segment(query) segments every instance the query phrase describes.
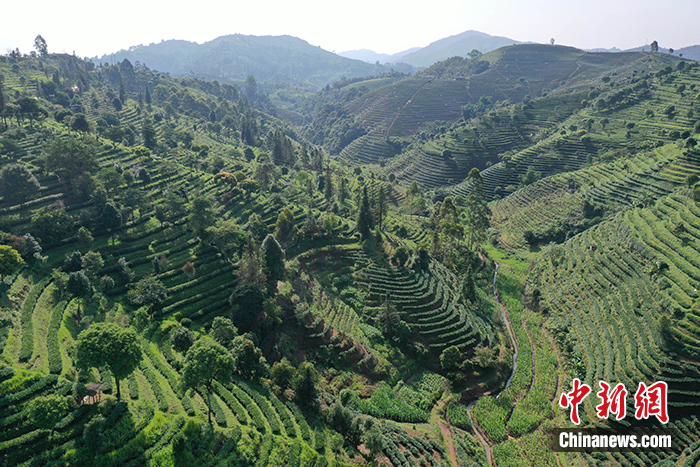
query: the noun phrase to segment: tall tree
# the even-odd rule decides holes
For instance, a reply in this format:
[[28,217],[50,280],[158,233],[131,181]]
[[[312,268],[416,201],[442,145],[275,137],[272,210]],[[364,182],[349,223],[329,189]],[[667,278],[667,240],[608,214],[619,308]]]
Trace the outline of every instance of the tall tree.
[[388,206],[386,188],[383,184],[380,184],[377,191],[376,206],[377,219],[377,223],[379,230],[382,230],[384,220],[387,214]]
[[236,254],[240,257],[244,249],[247,242],[247,236],[243,231],[239,225],[232,220],[217,220],[215,225],[206,228],[205,232],[210,239],[222,255],[227,259],[233,258]]
[[56,138],[49,143],[46,149],[46,154],[43,160],[46,171],[53,172],[60,176],[65,182],[73,184],[74,189],[80,180],[81,176],[95,172],[99,167],[96,156],[98,149],[96,145],[96,141],[92,138],[80,140],[74,137]]
[[40,186],[39,182],[25,164],[8,164],[0,170],[0,194],[7,203],[23,203],[34,198],[39,194]]
[[34,47],[39,55],[44,58],[48,53],[47,44],[45,40],[41,35],[37,35],[34,41]]
[[259,287],[252,285],[238,285],[229,298],[229,302],[231,306],[233,322],[240,329],[246,330],[250,328],[263,310],[264,296]]
[[287,358],[282,358],[282,360],[273,364],[270,373],[271,373],[271,377],[274,383],[275,384],[283,389],[289,388],[295,373],[295,368],[291,364]]
[[81,314],[81,302],[84,308],[85,299],[92,293],[92,287],[90,281],[83,271],[70,272],[66,287],[66,291],[74,298],[78,299],[78,318]]
[[468,248],[475,249],[476,245],[484,241],[486,236],[486,232],[489,226],[489,220],[492,212],[488,206],[485,194],[483,188],[483,180],[479,171],[477,168],[473,168],[466,179],[473,181],[473,186],[472,190],[466,199],[466,209],[468,233]]
[[279,172],[276,167],[273,163],[266,160],[260,163],[256,164],[253,175],[253,179],[257,181],[260,185],[263,190],[268,190],[271,184],[275,182],[279,177]]
[[374,227],[374,220],[371,209],[366,186],[364,186],[359,205],[359,208],[357,216],[356,226],[363,239],[367,239],[371,231]]
[[143,145],[147,148],[152,150],[156,148],[157,144],[157,137],[155,129],[149,119],[144,119],[142,125],[142,133]]
[[326,172],[324,192],[324,197],[329,203],[332,199],[334,191],[334,188],[332,180],[332,175],[329,169]]
[[270,295],[273,295],[276,289],[277,280],[283,280],[285,271],[285,252],[272,234],[268,234],[262,243],[260,253],[263,267],[263,271],[267,280],[267,290]]
[[238,330],[230,319],[222,316],[216,316],[213,321],[210,332],[211,337],[218,343],[227,349],[231,349],[234,340],[238,335]]
[[127,97],[126,94],[123,80],[120,74],[119,79],[119,100],[122,105],[127,103],[126,102]]
[[124,329],[113,323],[97,323],[91,325],[88,329],[79,333],[76,348],[76,364],[78,368],[86,370],[107,365],[115,379],[117,391],[117,400],[121,400],[120,381],[129,376],[138,366],[142,357],[142,351],[135,331],[130,328]]
[[209,199],[203,196],[198,196],[193,199],[191,203],[188,218],[190,226],[192,227],[198,237],[203,238],[206,229],[214,225],[215,220],[215,214],[212,203]]
[[183,387],[187,389],[195,389],[199,387],[205,387],[207,394],[208,421],[211,425],[211,392],[213,383],[215,380],[221,383],[225,383],[229,381],[235,368],[233,358],[230,352],[222,346],[210,339],[200,337],[186,353],[183,367],[182,380]]
[[179,326],[171,333],[170,338],[171,343],[174,349],[184,354],[194,343],[195,341],[194,333],[188,329],[182,326]]
[[294,229],[294,213],[290,207],[286,207],[279,213],[276,224],[275,238],[286,245],[291,241]]
[[114,234],[123,226],[123,218],[121,212],[115,203],[110,201],[105,204],[99,219],[100,224],[110,233],[111,240],[114,245]]
[[3,120],[6,126],[5,115],[4,117],[5,109],[5,105],[6,97],[5,98],[4,82],[3,77],[0,73],[0,112],[3,116]]
[[315,403],[318,397],[318,389],[317,387],[318,375],[312,363],[308,362],[303,362],[298,368],[296,373],[292,381],[292,386],[295,392],[295,400],[302,405],[311,406]]
[[255,380],[269,375],[269,367],[266,360],[262,354],[261,350],[249,339],[242,336],[237,336],[232,343],[231,351],[234,361],[235,372],[245,378],[251,380]]
[[657,41],[655,40],[650,44],[650,48],[651,52],[658,52],[658,48],[659,46]]
[[388,339],[395,337],[397,331],[400,323],[400,318],[392,301],[389,293],[387,293],[384,304],[379,313],[377,318],[383,335]]
[[42,242],[55,242],[61,240],[71,233],[74,227],[74,219],[63,211],[52,206],[46,206],[39,209],[36,214],[32,217],[31,226]]
[[253,75],[248,75],[245,82],[246,96],[252,103],[255,99],[257,95],[257,83]]
[[240,285],[253,285],[259,288],[263,287],[266,281],[260,256],[260,249],[257,245],[257,242],[252,238],[248,238],[247,244],[242,255],[236,274]]

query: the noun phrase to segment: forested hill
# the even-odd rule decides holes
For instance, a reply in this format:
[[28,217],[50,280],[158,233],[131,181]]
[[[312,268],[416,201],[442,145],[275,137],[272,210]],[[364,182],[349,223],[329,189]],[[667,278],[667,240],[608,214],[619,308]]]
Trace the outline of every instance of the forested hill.
[[[178,76],[192,76],[225,82],[244,81],[250,75],[263,82],[281,83],[318,89],[342,77],[351,78],[378,74],[391,71],[389,66],[371,64],[343,57],[314,46],[303,40],[290,36],[253,36],[237,34],[220,37],[202,44],[178,40],[165,41],[157,44],[141,45],[93,59],[95,63],[113,63],[127,58],[133,63],[140,62],[152,69]],[[410,72],[412,68],[404,65],[399,71]]]

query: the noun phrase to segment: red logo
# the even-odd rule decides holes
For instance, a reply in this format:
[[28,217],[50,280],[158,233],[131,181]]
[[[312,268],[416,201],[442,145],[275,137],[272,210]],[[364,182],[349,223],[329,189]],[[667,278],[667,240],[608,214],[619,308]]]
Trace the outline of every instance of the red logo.
[[[655,416],[662,423],[666,424],[669,420],[667,408],[667,400],[668,386],[666,382],[658,381],[648,386],[644,383],[640,382],[634,397],[635,403],[635,416],[637,420],[647,419],[651,416]],[[600,391],[596,394],[600,400],[600,404],[595,407],[598,417],[602,419],[608,419],[612,413],[618,421],[626,417],[626,400],[628,392],[624,384],[619,383],[613,388],[606,381],[599,381]],[[562,393],[559,400],[559,405],[563,408],[570,408],[570,419],[575,425],[580,425],[579,406],[592,391],[591,387],[576,378],[572,382],[572,391]]]
[[570,418],[573,423],[577,425],[580,424],[579,411],[579,405],[588,395],[592,391],[591,387],[586,384],[581,384],[581,381],[577,377],[573,381],[573,390],[569,393],[563,393],[560,398],[559,405],[563,408],[571,407]]

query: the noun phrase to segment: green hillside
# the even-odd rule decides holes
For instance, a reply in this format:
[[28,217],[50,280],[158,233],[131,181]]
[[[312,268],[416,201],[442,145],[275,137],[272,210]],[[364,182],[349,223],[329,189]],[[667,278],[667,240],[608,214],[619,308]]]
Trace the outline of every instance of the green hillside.
[[[605,82],[618,82],[635,75],[661,69],[678,61],[676,57],[638,53],[587,53],[570,47],[523,44],[502,48],[472,59],[456,57],[438,63],[412,77],[367,93],[344,105],[343,110],[353,115],[355,124],[363,129],[363,136],[342,148],[341,157],[349,162],[362,163],[378,163],[391,158],[400,151],[392,149],[392,141],[411,138],[426,133],[433,134],[440,124],[469,120],[502,105],[530,102],[550,93],[557,93],[556,99],[567,100],[565,93],[575,92],[588,93],[591,86],[598,86]],[[538,122],[526,119],[528,124],[564,119],[577,110],[584,97],[577,102],[545,102],[539,109]],[[522,128],[523,134],[532,128]],[[322,113],[315,118],[324,118]]]
[[[92,59],[97,64],[120,62],[127,59],[133,63],[140,62],[152,69],[178,76],[189,76],[231,83],[243,83],[250,74],[261,82],[278,83],[319,89],[342,77],[349,78],[372,75],[390,71],[390,67],[345,58],[312,45],[303,40],[290,36],[252,36],[235,34],[220,37],[202,44],[179,40],[163,41],[157,44],[141,45]],[[411,67],[405,65],[393,68],[406,72],[412,72]]]
[[[249,82],[247,88],[192,77],[176,78],[128,60],[98,66],[67,55],[0,55],[0,466],[111,465],[305,467],[380,465],[387,467],[697,465],[700,364],[699,280],[700,69],[695,63],[660,54],[591,54],[564,47],[519,44],[464,61],[455,57],[410,78],[396,72],[342,79],[311,96],[281,88],[268,97]],[[631,393],[639,382],[667,381],[672,449],[652,452],[555,453],[551,447],[553,429],[572,426],[558,402],[575,377],[597,389],[598,381],[622,382]],[[633,394],[628,396],[626,421],[598,419],[594,393],[581,406],[582,427],[659,427],[655,420],[635,421]]]

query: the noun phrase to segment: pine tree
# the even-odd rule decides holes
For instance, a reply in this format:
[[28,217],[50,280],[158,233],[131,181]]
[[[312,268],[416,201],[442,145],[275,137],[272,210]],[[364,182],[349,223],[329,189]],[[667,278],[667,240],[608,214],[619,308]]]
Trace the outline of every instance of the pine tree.
[[338,192],[337,194],[339,203],[344,204],[348,196],[348,191],[347,180],[344,176],[340,180]]
[[400,322],[400,319],[395,307],[393,304],[389,293],[387,293],[384,304],[378,315],[378,319],[381,331],[385,338],[389,339],[395,336],[398,327]]
[[285,252],[272,234],[268,234],[261,244],[260,255],[264,273],[267,279],[267,287],[268,293],[272,295],[276,288],[277,281],[283,280],[285,271]]
[[290,207],[286,207],[279,214],[276,223],[275,239],[277,239],[286,245],[291,241],[294,231],[294,213]]
[[483,180],[478,169],[473,168],[466,179],[474,181],[472,190],[466,199],[466,205],[468,236],[467,241],[469,249],[473,249],[479,244],[485,240],[491,214],[491,210],[488,206],[485,194],[483,188]]
[[470,264],[464,276],[462,286],[462,293],[464,298],[472,302],[476,300],[476,288],[474,278],[473,269]]
[[358,213],[356,226],[363,239],[367,239],[374,226],[374,220],[370,205],[366,185],[363,190]]
[[119,99],[122,104],[125,104],[127,99],[124,84],[122,79],[120,75],[119,84]]
[[240,261],[238,269],[236,273],[239,285],[252,285],[262,287],[267,282],[263,270],[262,263],[260,257],[260,250],[253,238],[249,238],[246,246]]
[[326,170],[325,184],[325,188],[324,193],[325,199],[329,202],[332,200],[334,189],[332,182],[332,180],[330,170],[328,170],[327,172]]
[[301,231],[303,235],[307,238],[312,239],[320,235],[321,229],[315,217],[310,209],[308,209],[306,215],[306,219],[302,227]]
[[387,196],[384,185],[380,184],[377,196],[376,204],[377,216],[377,222],[379,230],[382,230],[384,221],[387,211],[388,207],[387,202]]
[[[4,114],[5,110],[5,99],[6,101],[5,95],[3,77],[4,76],[0,75],[0,114]],[[5,118],[3,115],[3,119]]]
[[142,134],[144,146],[150,149],[154,149],[157,144],[157,137],[156,132],[153,126],[149,120],[144,119],[142,127]]

